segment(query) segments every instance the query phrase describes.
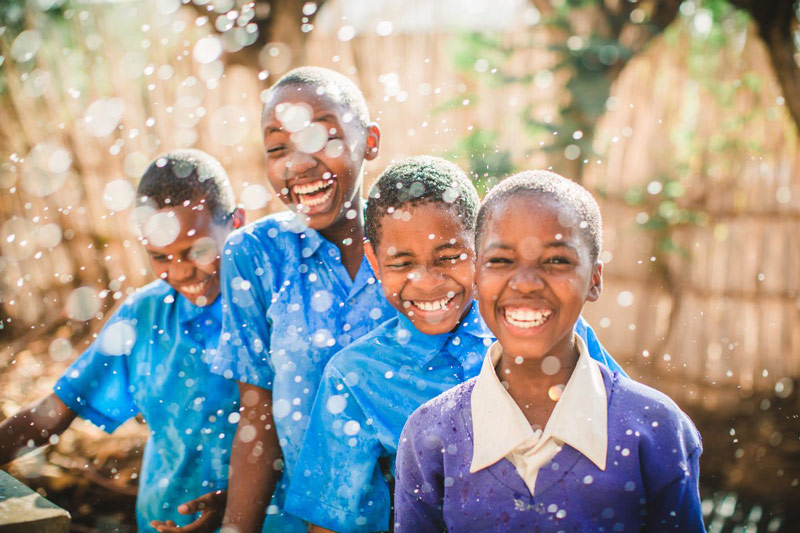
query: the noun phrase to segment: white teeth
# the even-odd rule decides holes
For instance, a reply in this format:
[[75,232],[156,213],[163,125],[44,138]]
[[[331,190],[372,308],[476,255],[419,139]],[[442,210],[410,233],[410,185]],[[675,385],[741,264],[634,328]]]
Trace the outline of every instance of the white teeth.
[[420,310],[425,311],[431,311],[448,310],[447,306],[453,299],[454,293],[453,296],[447,295],[449,296],[440,300],[432,301],[410,301],[414,306]]
[[205,288],[208,282],[208,280],[201,282],[196,284],[188,285],[182,287],[182,292],[189,294],[198,294],[202,292]]
[[306,184],[292,186],[292,190],[299,195],[312,194],[320,190],[329,186],[331,184],[323,180],[319,180],[314,182]]
[[301,205],[307,207],[312,207],[323,204],[331,198],[333,194],[333,190],[329,188],[322,196],[318,198],[310,199],[305,198],[303,194],[298,195],[300,200]]
[[541,310],[536,310],[528,308],[505,308],[505,317],[508,322],[516,327],[527,328],[537,327],[543,324],[552,315],[552,311],[547,309]]

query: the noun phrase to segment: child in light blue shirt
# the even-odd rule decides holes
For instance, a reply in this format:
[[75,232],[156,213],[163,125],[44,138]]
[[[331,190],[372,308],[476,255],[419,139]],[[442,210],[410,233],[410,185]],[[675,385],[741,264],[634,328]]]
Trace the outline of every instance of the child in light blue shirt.
[[[371,121],[361,92],[348,78],[327,69],[304,67],[288,73],[270,89],[262,117],[268,180],[291,211],[264,218],[233,233],[225,245],[222,269],[223,322],[219,348],[212,371],[239,383],[242,412],[232,450],[229,495],[224,523],[243,532],[257,530],[267,514],[267,530],[290,531],[283,507],[284,490],[291,478],[325,364],[334,353],[386,320],[390,311],[363,251],[364,236],[362,187],[364,162],[377,156],[381,130]],[[272,527],[268,524],[276,516],[284,516],[283,525]],[[305,532],[305,523],[296,518],[292,529]]]

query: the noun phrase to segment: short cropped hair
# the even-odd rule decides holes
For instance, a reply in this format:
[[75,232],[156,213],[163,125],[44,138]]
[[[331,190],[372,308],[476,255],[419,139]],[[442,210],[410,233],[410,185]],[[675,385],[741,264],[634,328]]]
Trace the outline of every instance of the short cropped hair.
[[221,223],[227,220],[235,209],[234,195],[229,178],[221,164],[212,156],[202,151],[194,149],[179,149],[161,155],[152,161],[144,173],[138,185],[137,194],[140,203],[153,202],[159,208],[179,206],[187,202],[202,202],[210,210],[215,221]]
[[417,156],[408,158],[392,164],[383,171],[371,188],[365,214],[365,231],[368,240],[377,248],[381,237],[381,224],[383,217],[387,214],[400,211],[403,207],[434,203],[453,209],[467,231],[474,232],[478,207],[480,202],[476,189],[463,170],[453,163],[439,157],[427,156]]
[[602,219],[599,207],[593,196],[579,184],[553,172],[542,170],[533,170],[518,173],[502,181],[491,189],[485,197],[477,215],[476,232],[475,237],[477,250],[489,215],[496,206],[509,199],[526,194],[551,198],[578,217],[578,227],[589,246],[591,259],[594,263],[599,257],[602,246]]
[[[323,67],[305,66],[291,70],[285,74],[271,87],[270,91],[289,86],[306,86],[315,87],[325,93],[331,100],[340,104],[351,112],[362,128],[366,128],[370,122],[369,111],[364,97],[358,86],[346,76],[338,72]],[[262,108],[261,121],[262,131],[266,120],[267,108],[265,104]]]

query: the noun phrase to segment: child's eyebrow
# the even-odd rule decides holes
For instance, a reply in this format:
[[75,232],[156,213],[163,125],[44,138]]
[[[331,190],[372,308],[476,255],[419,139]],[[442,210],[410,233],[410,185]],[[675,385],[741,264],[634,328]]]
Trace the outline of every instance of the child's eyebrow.
[[314,118],[312,122],[327,122],[336,123],[338,122],[336,116],[332,113],[328,112]]
[[490,252],[499,249],[511,251],[515,250],[512,246],[504,243],[492,243],[485,248],[484,252]]
[[545,244],[545,248],[566,248],[577,251],[575,246],[568,242],[561,240],[555,241]]
[[434,248],[434,253],[442,251],[448,249],[461,249],[465,248],[465,246],[461,244],[448,242],[443,244],[442,244]]

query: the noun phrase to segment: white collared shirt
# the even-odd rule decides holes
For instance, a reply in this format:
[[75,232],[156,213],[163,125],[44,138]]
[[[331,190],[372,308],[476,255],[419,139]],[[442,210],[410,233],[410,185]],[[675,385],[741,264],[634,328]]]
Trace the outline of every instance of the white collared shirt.
[[470,472],[474,473],[490,466],[504,458],[512,462],[533,496],[538,473],[567,443],[590,460],[601,470],[605,470],[608,444],[607,397],[604,381],[597,362],[591,359],[583,340],[576,334],[575,341],[580,356],[575,368],[543,431],[533,429],[520,409],[501,382],[496,371],[503,349],[497,341],[488,350],[471,396],[471,409],[473,424],[474,446]]

